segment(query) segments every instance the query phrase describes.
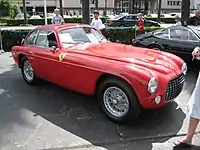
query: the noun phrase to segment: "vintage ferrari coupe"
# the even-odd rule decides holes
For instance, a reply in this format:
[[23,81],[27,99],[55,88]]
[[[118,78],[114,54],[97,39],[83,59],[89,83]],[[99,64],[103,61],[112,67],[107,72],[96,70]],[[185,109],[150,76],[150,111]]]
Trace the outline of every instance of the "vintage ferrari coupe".
[[145,48],[133,47],[133,46],[110,42],[96,29],[88,25],[78,24],[66,24],[62,25],[50,25],[37,27],[28,34],[20,46],[16,46],[12,47],[12,55],[16,63],[21,69],[22,75],[26,82],[32,85],[43,79],[61,86],[90,96],[95,95],[105,113],[110,119],[119,123],[136,119],[139,116],[143,109],[151,109],[160,108],[172,101],[181,93],[184,83],[187,70],[187,65],[182,59],[172,54],[160,51]]

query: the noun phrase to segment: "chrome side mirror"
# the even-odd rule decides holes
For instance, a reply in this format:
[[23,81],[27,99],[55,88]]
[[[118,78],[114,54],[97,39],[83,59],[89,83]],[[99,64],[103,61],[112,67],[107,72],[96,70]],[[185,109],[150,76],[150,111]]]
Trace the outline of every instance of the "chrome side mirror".
[[55,52],[57,51],[57,47],[55,46],[51,46],[50,49],[50,51]]

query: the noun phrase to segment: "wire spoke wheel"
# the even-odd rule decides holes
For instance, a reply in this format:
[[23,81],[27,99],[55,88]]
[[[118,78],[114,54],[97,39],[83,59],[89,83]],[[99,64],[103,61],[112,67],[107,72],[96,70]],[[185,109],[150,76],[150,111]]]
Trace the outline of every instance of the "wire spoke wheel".
[[129,101],[127,96],[120,88],[116,87],[110,87],[106,89],[103,95],[103,101],[106,108],[109,113],[116,117],[121,117],[127,114],[127,113],[129,109]]

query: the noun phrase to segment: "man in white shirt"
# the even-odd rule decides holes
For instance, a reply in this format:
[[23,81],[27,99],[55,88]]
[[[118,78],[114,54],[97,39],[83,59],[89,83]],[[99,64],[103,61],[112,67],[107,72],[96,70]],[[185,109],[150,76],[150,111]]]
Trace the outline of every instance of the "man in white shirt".
[[99,13],[96,9],[93,14],[94,14],[94,18],[92,19],[91,26],[92,26],[100,30],[101,29],[103,29],[105,27],[103,23],[102,22],[102,21],[99,17]]
[[60,24],[64,23],[64,20],[60,14],[60,10],[59,9],[55,9],[54,12],[56,15],[52,18],[51,23],[54,24]]
[[176,26],[181,26],[182,25],[180,19],[180,18],[177,14],[175,17]]

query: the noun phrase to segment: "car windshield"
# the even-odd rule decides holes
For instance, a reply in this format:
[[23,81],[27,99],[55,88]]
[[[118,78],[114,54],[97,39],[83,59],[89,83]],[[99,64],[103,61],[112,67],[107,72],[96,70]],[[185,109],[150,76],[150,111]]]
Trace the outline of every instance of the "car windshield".
[[93,44],[105,42],[107,41],[105,37],[97,30],[93,28],[89,27],[74,27],[76,28],[64,29],[59,32],[59,37],[61,42],[64,47],[68,47],[72,45],[79,44],[89,43],[93,43]]
[[122,15],[119,15],[113,18],[115,20],[117,20],[125,16],[126,15],[120,14]]

